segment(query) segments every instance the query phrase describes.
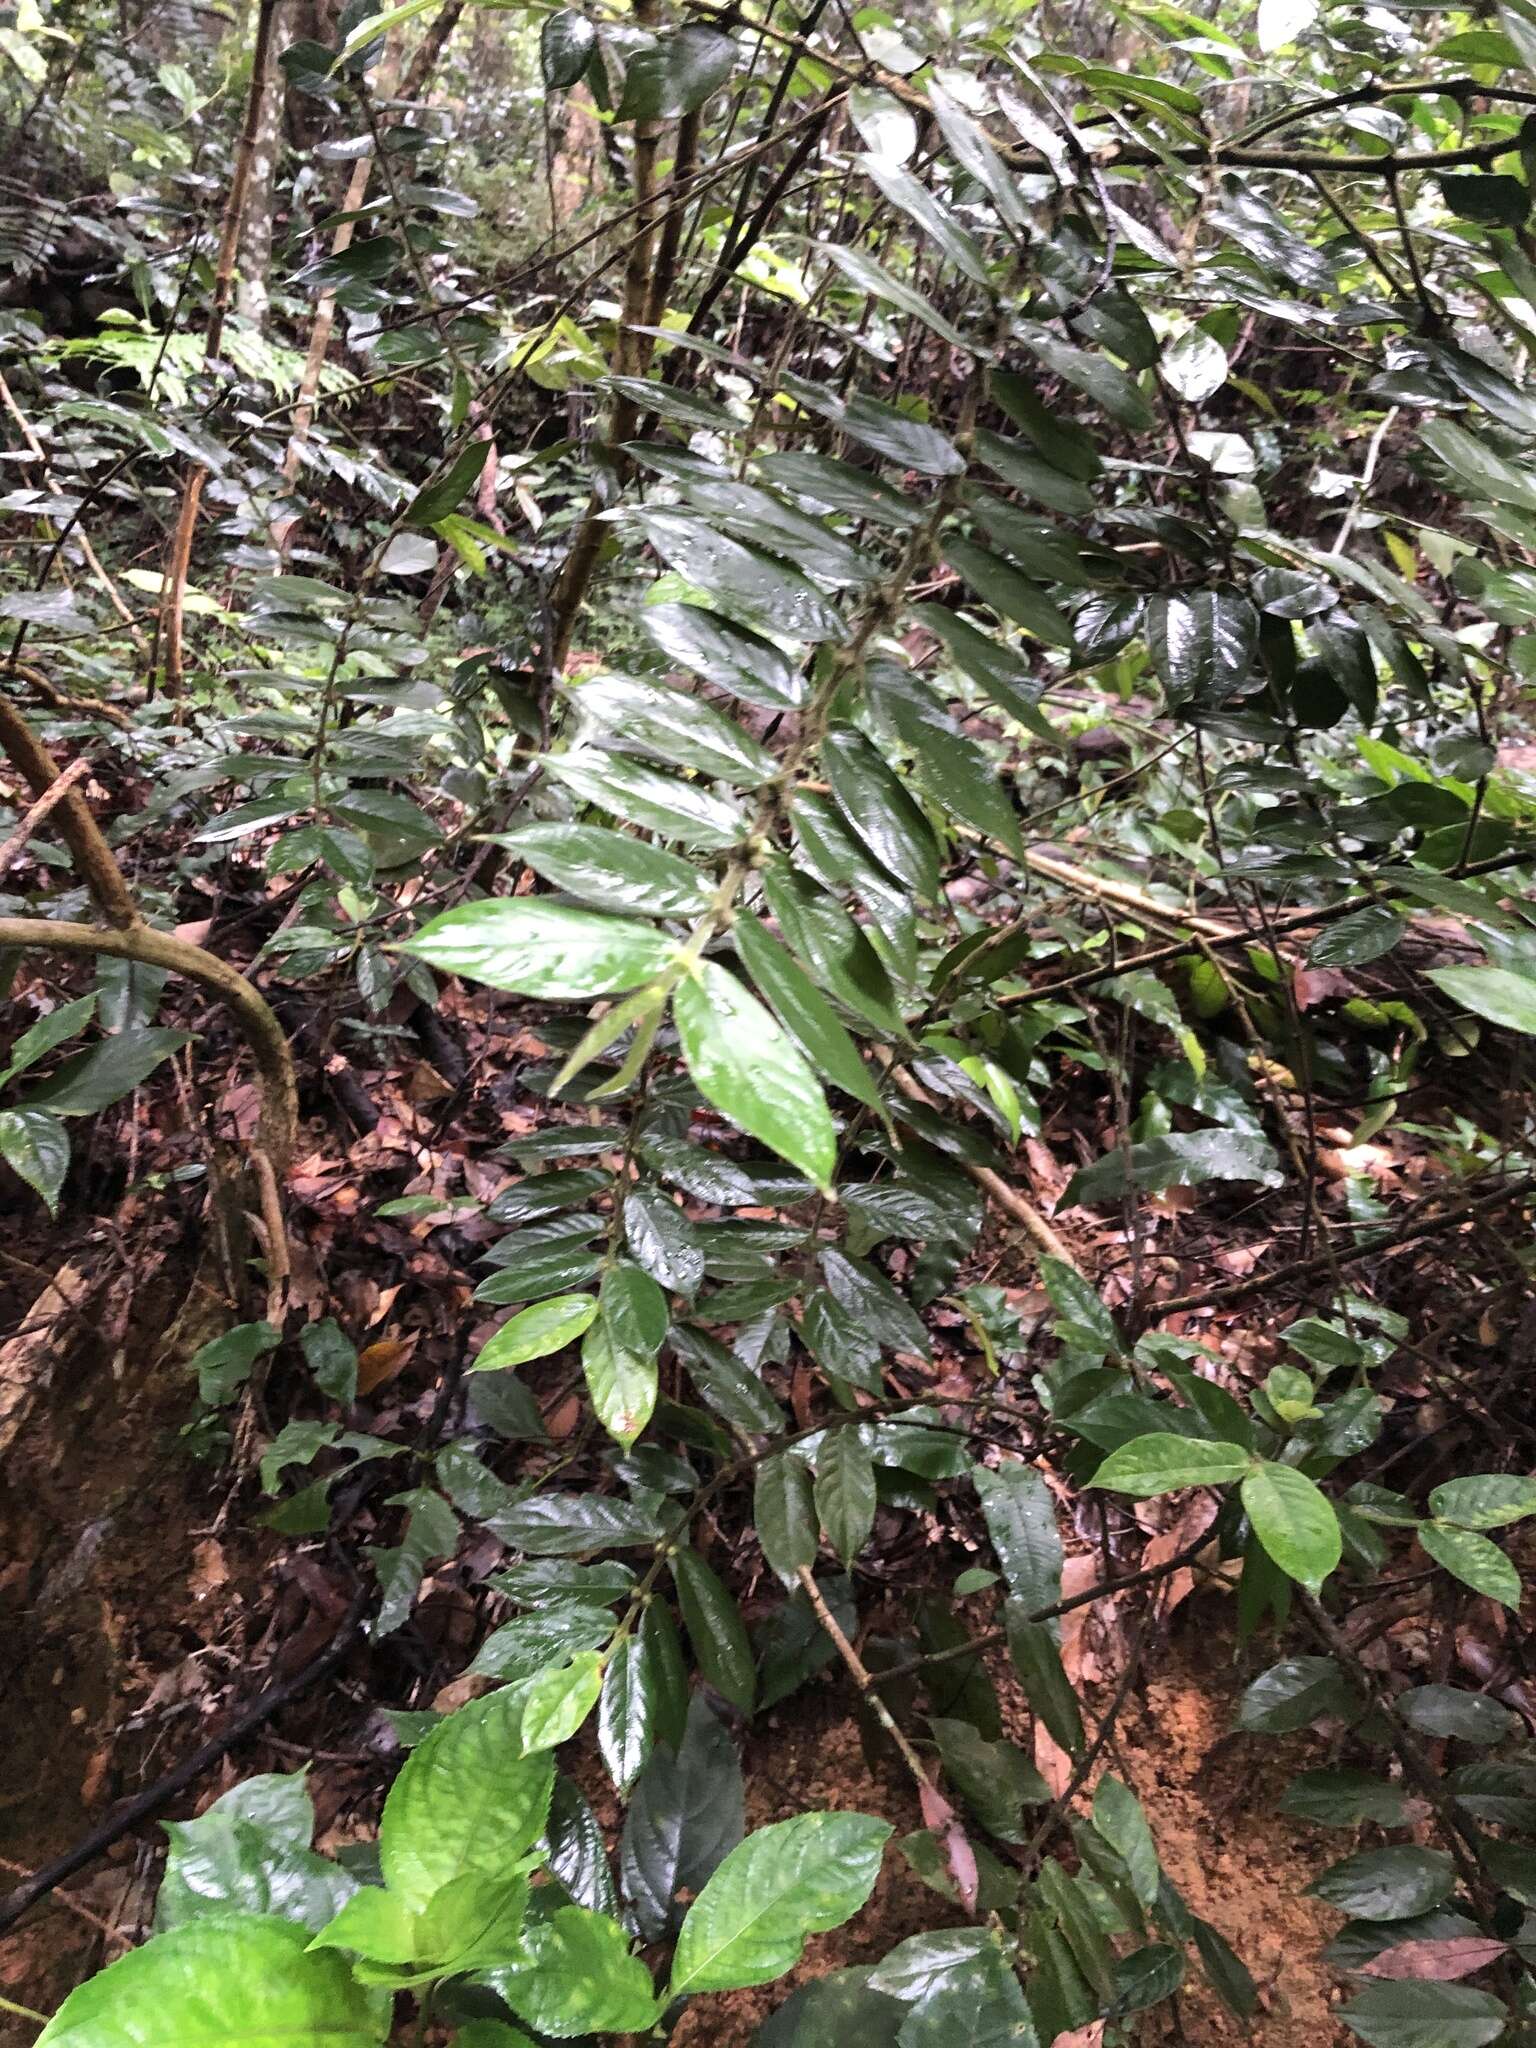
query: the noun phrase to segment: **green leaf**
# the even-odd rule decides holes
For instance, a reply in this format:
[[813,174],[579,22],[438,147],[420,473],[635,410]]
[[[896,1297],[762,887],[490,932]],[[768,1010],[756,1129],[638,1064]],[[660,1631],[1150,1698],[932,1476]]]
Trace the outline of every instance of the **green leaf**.
[[866,1902],[878,1875],[883,1848],[893,1829],[885,1822],[850,1813],[810,1813],[763,1828],[730,1853],[689,1909],[675,1952],[668,1996],[757,1985],[779,1976],[798,1963],[807,1935],[840,1926]]
[[[763,1460],[758,1466],[754,1486],[753,1522],[764,1554],[771,1568],[783,1577],[792,1579],[800,1568],[813,1566],[817,1555],[819,1523],[811,1475],[804,1461],[787,1450]],[[838,1430],[831,1435],[847,1434]]]
[[644,607],[638,622],[668,658],[730,694],[773,710],[796,707],[805,699],[805,678],[773,642],[700,606],[689,603],[670,602]]
[[631,1502],[592,1495],[582,1496],[538,1494],[497,1515],[491,1525],[505,1543],[533,1557],[577,1556],[610,1548],[650,1546],[661,1539],[665,1531],[652,1512]]
[[625,1239],[630,1254],[661,1286],[690,1300],[704,1279],[704,1255],[695,1227],[682,1211],[659,1189],[640,1182],[625,1195],[623,1205]]
[[429,528],[452,513],[464,497],[478,484],[492,450],[488,442],[476,439],[459,452],[444,474],[419,492],[401,516],[404,524],[418,528]]
[[1315,1592],[1338,1564],[1343,1546],[1338,1519],[1331,1505],[1312,1480],[1295,1468],[1266,1461],[1247,1473],[1240,1488],[1242,1503],[1257,1538],[1271,1559],[1288,1575]]
[[1038,1471],[1023,1461],[1012,1461],[994,1470],[978,1465],[971,1473],[992,1543],[1012,1595],[1020,1600],[1027,1611],[1055,1604],[1061,1597],[1063,1551],[1050,1493]]
[[1156,415],[1132,379],[1104,356],[1090,353],[1060,340],[1043,327],[1021,322],[1018,335],[1050,372],[1081,390],[1121,425],[1139,433],[1152,429]]
[[646,509],[631,516],[657,554],[685,580],[765,631],[817,642],[840,638],[844,629],[840,613],[828,604],[810,581],[773,554],[745,544],[722,531],[717,521],[675,510]]
[[1238,1446],[1169,1433],[1142,1434],[1110,1454],[1088,1483],[1144,1499],[1188,1487],[1218,1485],[1242,1478],[1252,1464],[1251,1454]]
[[991,278],[978,243],[953,215],[915,176],[891,160],[870,153],[854,160],[892,205],[912,219],[937,247],[942,255],[968,278],[990,292]]
[[1505,459],[1465,428],[1448,418],[1431,421],[1419,430],[1422,441],[1450,473],[1453,482],[1465,496],[1492,501],[1536,511],[1536,484],[1528,470]]
[[1518,1612],[1521,1603],[1523,1583],[1517,1570],[1504,1553],[1486,1537],[1461,1528],[1431,1523],[1419,1527],[1418,1541],[1429,1556],[1470,1588]]
[[1072,626],[1044,591],[1000,556],[967,540],[952,538],[944,541],[944,552],[950,563],[993,610],[1050,646],[1067,647],[1072,644]]
[[757,474],[783,490],[831,510],[884,527],[909,528],[921,521],[921,509],[911,499],[876,475],[832,456],[806,451],[786,451],[765,456],[757,465]]
[[399,948],[437,968],[507,991],[556,999],[581,999],[630,989],[660,973],[676,956],[674,943],[644,926],[528,898],[489,900],[457,907],[440,915]]
[[277,2048],[380,2048],[390,2029],[390,2001],[356,1983],[346,1963],[336,1953],[310,1952],[307,1929],[269,1916],[237,1914],[223,1918],[199,1919],[158,1936],[126,1954],[71,1993],[37,2039],[37,2048],[210,2048]]
[[611,1342],[652,1358],[666,1339],[671,1318],[665,1295],[654,1279],[637,1267],[620,1263],[606,1271],[600,1289],[601,1315]]
[[493,836],[555,887],[616,910],[658,917],[690,919],[699,915],[709,902],[711,893],[697,869],[680,857],[628,835],[602,827],[542,821],[512,833]]
[[602,728],[608,744],[620,751],[653,755],[669,765],[686,768],[744,787],[757,787],[777,771],[776,758],[725,715],[692,692],[633,677],[603,674],[570,687],[570,700],[582,716]]
[[582,1341],[582,1366],[597,1417],[605,1429],[621,1444],[628,1446],[643,1431],[654,1409],[658,1388],[658,1372],[654,1351],[638,1351],[616,1342],[607,1321],[593,1324]]
[[321,1391],[343,1406],[350,1406],[356,1397],[357,1377],[357,1349],[334,1318],[328,1318],[306,1324],[300,1333],[300,1345],[307,1365]]
[[230,1400],[248,1377],[257,1359],[276,1348],[282,1335],[272,1323],[261,1321],[238,1325],[200,1347],[189,1362],[189,1369],[197,1375],[200,1399],[208,1406],[220,1406]]
[[857,288],[867,294],[884,300],[909,317],[916,319],[953,347],[968,351],[974,346],[927,298],[894,276],[866,251],[826,240],[818,245],[820,252]]
[[1308,963],[1317,967],[1341,967],[1365,964],[1383,956],[1397,945],[1407,930],[1407,921],[1387,905],[1372,905],[1321,931],[1308,949]]
[[702,106],[730,75],[736,63],[737,49],[730,37],[701,25],[693,25],[657,39],[649,48],[639,50],[628,59],[622,97],[613,117],[620,121],[674,121]]
[[544,758],[544,772],[581,799],[671,841],[711,851],[735,846],[747,833],[746,819],[736,804],[697,784],[656,771],[639,763],[588,747]]
[[1015,1598],[1006,1603],[1005,1618],[1010,1659],[1032,1711],[1038,1716],[1059,1746],[1070,1755],[1079,1756],[1086,1745],[1078,1698],[1062,1664],[1056,1623],[1031,1621],[1027,1617],[1033,1610]]
[[1062,1198],[1063,1206],[1085,1205],[1104,1206],[1121,1199],[1128,1184],[1138,1193],[1157,1193],[1172,1187],[1199,1186],[1211,1180],[1254,1182],[1269,1189],[1283,1185],[1284,1177],[1273,1149],[1263,1136],[1229,1129],[1213,1129],[1138,1140],[1128,1148],[1120,1148],[1076,1172]]
[[1109,1774],[1100,1780],[1094,1794],[1092,1814],[1095,1829],[1114,1848],[1126,1866],[1137,1901],[1145,1909],[1153,1908],[1159,1895],[1161,1870],[1156,1847],[1140,1801],[1121,1781]]
[[603,1660],[595,1651],[578,1652],[566,1667],[543,1670],[523,1692],[519,1735],[521,1751],[526,1756],[554,1749],[576,1733],[598,1701],[603,1681]]
[[193,1033],[161,1028],[137,1028],[123,1031],[65,1061],[47,1080],[32,1089],[21,1105],[22,1110],[45,1110],[57,1117],[94,1114],[118,1101],[141,1084],[170,1055],[192,1041]]
[[51,1051],[85,1026],[95,1012],[98,998],[95,992],[62,1005],[24,1031],[14,1043],[9,1062],[0,1074],[1,1087],[45,1057]]
[[59,1195],[70,1164],[71,1148],[67,1128],[56,1117],[38,1109],[0,1110],[0,1157],[43,1198],[51,1215],[57,1216]]
[[549,1754],[520,1755],[521,1706],[514,1693],[501,1692],[462,1707],[438,1725],[412,1750],[386,1798],[379,1833],[380,1864],[386,1884],[407,1905],[420,1910],[442,1886],[470,1871],[498,1878],[543,1833],[553,1785],[554,1767]]
[[1258,619],[1249,600],[1236,590],[1218,588],[1152,598],[1147,609],[1147,640],[1152,662],[1165,687],[1170,706],[1212,710],[1264,684],[1264,673],[1257,665]]
[[881,1098],[852,1038],[799,962],[752,915],[741,913],[732,926],[732,937],[749,975],[808,1058],[826,1080],[883,1115]]
[[1442,1483],[1431,1491],[1428,1504],[1434,1517],[1466,1529],[1481,1530],[1508,1525],[1536,1512],[1536,1478],[1498,1474],[1469,1476]]
[[621,1795],[626,1794],[647,1763],[654,1739],[655,1690],[651,1658],[644,1637],[634,1632],[615,1645],[604,1670],[599,1715],[599,1745],[608,1771]]
[[1294,1732],[1325,1716],[1353,1722],[1361,1709],[1338,1665],[1329,1657],[1309,1656],[1285,1660],[1271,1667],[1247,1688],[1239,1702],[1234,1725],[1246,1731],[1279,1734]]
[[674,1015],[685,1060],[693,1080],[706,1099],[732,1122],[808,1175],[826,1193],[836,1164],[836,1133],[820,1087],[809,1064],[769,1011],[726,970],[710,960],[698,961],[674,993]]
[[1489,1697],[1445,1685],[1429,1685],[1406,1690],[1395,1702],[1398,1712],[1418,1732],[1441,1739],[1454,1739],[1481,1746],[1493,1744],[1514,1733],[1518,1724],[1511,1711]]
[[1340,1769],[1303,1772],[1292,1780],[1281,1803],[1282,1811],[1317,1824],[1353,1827],[1368,1821],[1388,1828],[1406,1826],[1410,1815],[1405,1790],[1366,1771]]
[[968,1721],[933,1715],[929,1722],[948,1780],[983,1827],[1000,1840],[1020,1844],[1028,1838],[1021,1819],[1024,1806],[1049,1804],[1050,1788],[1024,1752],[1008,1741],[986,1741]]
[[817,1518],[832,1547],[845,1564],[851,1564],[862,1550],[872,1530],[877,1500],[874,1466],[869,1452],[853,1427],[838,1427],[826,1431],[817,1454],[814,1499]]
[[1498,1025],[1523,1033],[1536,1033],[1536,978],[1502,968],[1441,968],[1428,970],[1428,978],[1456,1003]]
[[938,852],[928,823],[894,771],[862,734],[847,726],[835,726],[824,738],[821,749],[822,765],[837,804],[854,831],[887,870],[922,899],[933,900],[938,888]]
[[791,950],[808,966],[825,993],[886,1036],[901,1038],[904,1030],[887,970],[868,936],[841,905],[805,875],[778,864],[765,872],[764,887],[770,908]]
[[599,1310],[598,1297],[588,1294],[558,1295],[525,1309],[500,1327],[478,1353],[469,1370],[477,1372],[507,1368],[558,1352],[578,1340],[594,1322]]
[[1455,1865],[1447,1853],[1404,1844],[1361,1852],[1338,1863],[1307,1887],[1309,1893],[1351,1917],[1383,1922],[1408,1919],[1431,1910],[1449,1897],[1455,1886]]
[[744,1792],[740,1767],[728,1730],[700,1695],[695,1695],[687,1710],[686,1728],[673,1754],[658,1747],[636,1784],[625,1821],[620,1853],[623,1887],[645,1941],[674,1937],[683,1917],[678,1893],[697,1894],[727,1854],[741,1841],[744,1827]]
[[586,69],[597,42],[596,28],[584,16],[572,9],[562,9],[546,18],[540,35],[540,60],[543,83],[548,91],[565,90],[577,83]]
[[1338,2011],[1338,2017],[1367,2048],[1485,2048],[1505,2037],[1509,2015],[1503,2000],[1490,1993],[1455,1984],[1414,1981],[1371,1985]]
[[671,1558],[671,1571],[698,1669],[712,1686],[744,1713],[750,1713],[756,1697],[757,1679],[749,1641],[736,1603],[715,1573],[693,1549],[684,1547]]
[[554,2040],[601,2033],[636,2033],[648,2030],[660,2015],[649,1973],[640,1959],[630,1953],[628,1938],[616,1919],[576,1906],[559,1907],[547,1920],[531,1922],[523,1944],[527,1963],[495,1974],[495,1987],[521,2020]]

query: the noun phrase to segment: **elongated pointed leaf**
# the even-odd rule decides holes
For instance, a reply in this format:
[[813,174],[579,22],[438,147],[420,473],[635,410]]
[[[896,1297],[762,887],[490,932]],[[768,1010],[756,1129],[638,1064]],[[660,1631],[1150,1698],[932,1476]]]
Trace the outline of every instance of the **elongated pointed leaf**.
[[808,1062],[769,1011],[726,970],[705,959],[679,984],[674,997],[674,1015],[687,1067],[702,1095],[732,1122],[807,1174],[820,1188],[828,1189],[836,1162],[836,1134],[822,1091]]
[[556,999],[580,999],[630,989],[663,970],[676,950],[670,941],[645,926],[526,898],[467,904],[441,914],[401,947],[437,968],[508,991]]
[[728,1856],[690,1908],[674,1956],[669,1996],[754,1985],[775,1978],[798,1962],[807,1935],[840,1925],[862,1906],[873,1888],[885,1843],[892,1831],[890,1824],[855,1813],[805,1814],[757,1831]]

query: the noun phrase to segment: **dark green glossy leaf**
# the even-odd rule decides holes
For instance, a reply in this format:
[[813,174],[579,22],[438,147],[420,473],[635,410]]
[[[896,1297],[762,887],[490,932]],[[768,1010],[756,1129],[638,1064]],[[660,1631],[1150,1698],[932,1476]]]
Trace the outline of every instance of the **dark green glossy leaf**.
[[728,971],[705,959],[679,984],[674,999],[674,1014],[685,1060],[693,1080],[708,1101],[738,1127],[802,1170],[821,1188],[828,1188],[836,1162],[835,1130],[820,1087],[809,1064],[768,1010]]
[[711,893],[699,871],[679,857],[633,837],[601,827],[542,822],[496,838],[554,886],[610,909],[661,917],[696,918],[707,906]]
[[527,898],[490,900],[445,911],[401,947],[439,969],[510,991],[556,999],[580,999],[632,988],[660,972],[675,956],[673,942],[641,925]]
[[686,1627],[700,1671],[714,1688],[744,1712],[750,1712],[756,1697],[756,1673],[748,1639],[736,1603],[715,1573],[693,1549],[683,1548],[671,1559],[671,1569]]

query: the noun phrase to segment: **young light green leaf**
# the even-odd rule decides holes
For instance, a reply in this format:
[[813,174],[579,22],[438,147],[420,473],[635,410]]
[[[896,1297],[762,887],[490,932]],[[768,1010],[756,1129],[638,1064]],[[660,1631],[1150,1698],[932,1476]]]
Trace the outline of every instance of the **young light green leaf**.
[[389,2034],[390,2000],[358,1984],[339,1954],[311,1951],[306,1927],[266,1915],[234,1914],[226,1917],[194,1920],[132,1950],[72,1992],[37,2038],[36,2048],[204,2048],[268,2048],[280,2041],[302,2048],[379,2048]]
[[1089,1484],[1146,1499],[1187,1487],[1218,1485],[1242,1478],[1252,1464],[1251,1454],[1234,1445],[1163,1432],[1140,1435],[1111,1453],[1097,1470]]
[[1249,1471],[1240,1488],[1243,1507],[1264,1550],[1285,1573],[1315,1592],[1337,1565],[1342,1552],[1342,1538],[1337,1516],[1326,1497],[1309,1477],[1292,1467],[1264,1461]]
[[1469,1587],[1517,1612],[1522,1600],[1521,1576],[1502,1550],[1486,1537],[1463,1528],[1428,1522],[1418,1530],[1418,1541],[1429,1556]]
[[568,1665],[542,1671],[523,1692],[519,1735],[522,1754],[528,1756],[554,1749],[578,1731],[598,1701],[603,1681],[603,1659],[594,1651],[579,1652]]
[[419,1909],[445,1884],[471,1870],[500,1876],[543,1832],[553,1785],[553,1762],[547,1753],[521,1755],[521,1706],[514,1692],[501,1692],[462,1707],[442,1722],[411,1752],[386,1799],[379,1831],[380,1864],[387,1885],[404,1903]]
[[1469,1476],[1442,1483],[1431,1491],[1428,1503],[1433,1516],[1466,1529],[1481,1530],[1508,1525],[1536,1512],[1536,1478],[1514,1475],[1490,1474]]
[[609,1323],[601,1320],[588,1329],[582,1343],[582,1366],[597,1417],[615,1440],[627,1447],[643,1431],[654,1409],[658,1388],[658,1372],[654,1352],[637,1351],[615,1341]]
[[806,1055],[828,1082],[883,1115],[881,1098],[855,1044],[829,1004],[797,960],[756,919],[743,912],[732,926],[732,937],[748,974]]
[[1441,968],[1428,970],[1428,977],[1452,1000],[1473,1013],[1503,1027],[1526,1034],[1536,1033],[1536,977],[1502,968]]
[[842,1812],[805,1814],[759,1830],[728,1855],[690,1908],[675,1950],[669,1996],[756,1985],[781,1975],[799,1960],[807,1935],[840,1925],[863,1905],[874,1886],[890,1824],[861,1815]]
[[697,869],[679,856],[607,827],[551,822],[530,824],[515,832],[493,836],[556,887],[606,907],[656,917],[693,918],[707,906],[710,893]]
[[686,1064],[702,1095],[727,1118],[808,1175],[825,1192],[829,1192],[836,1159],[836,1132],[821,1089],[809,1064],[770,1012],[725,969],[710,960],[698,961],[674,993],[674,1015]]
[[651,2028],[660,2012],[649,1974],[641,1960],[630,1953],[629,1940],[616,1919],[578,1906],[565,1906],[529,1927],[522,1949],[527,1961],[496,1975],[496,1987],[518,2017],[541,2033],[556,2039],[612,2033],[643,2033]]
[[527,1308],[499,1328],[478,1353],[469,1370],[477,1372],[507,1368],[557,1352],[578,1340],[595,1321],[599,1308],[598,1297],[588,1294],[558,1295]]

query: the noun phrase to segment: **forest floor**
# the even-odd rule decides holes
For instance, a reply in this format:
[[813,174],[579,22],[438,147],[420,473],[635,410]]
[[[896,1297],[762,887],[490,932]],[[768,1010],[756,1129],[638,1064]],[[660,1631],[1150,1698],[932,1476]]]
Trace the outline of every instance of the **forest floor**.
[[[343,1625],[361,1540],[391,1540],[386,1507],[365,1504],[350,1527],[296,1540],[257,1525],[252,1465],[195,1461],[182,1434],[195,1409],[187,1360],[234,1317],[212,1267],[199,1194],[165,1174],[196,1155],[196,1139],[169,1091],[138,1107],[123,1138],[138,1178],[107,1150],[95,1163],[129,1182],[111,1216],[13,1237],[0,1263],[0,1616],[6,1643],[6,1742],[0,1746],[0,1879],[18,1879],[62,1853],[226,1723],[257,1689],[301,1672]],[[1223,1582],[1179,1572],[1142,1625],[1117,1595],[1067,1617],[1063,1660],[1095,1718],[1121,1701],[1105,1760],[1143,1799],[1170,1877],[1248,1963],[1261,2008],[1250,2031],[1198,1987],[1138,2022],[1144,2040],[1314,2048],[1343,2038],[1329,2014],[1340,1993],[1320,1953],[1337,1919],[1302,1895],[1311,1876],[1349,1847],[1346,1831],[1302,1827],[1278,1812],[1288,1774],[1326,1758],[1323,1738],[1233,1735],[1233,1705],[1244,1684],[1276,1654],[1272,1638],[1240,1649]],[[341,1318],[364,1351],[358,1423],[407,1446],[420,1441],[476,1327],[461,1263],[434,1227],[377,1218],[380,1200],[407,1191],[452,1151],[464,1186],[486,1198],[507,1176],[486,1160],[497,1139],[551,1112],[516,1089],[515,1060],[543,1048],[506,1014],[468,1008],[447,1020],[467,1045],[466,1081],[453,1086],[415,1051],[361,1078],[383,1113],[365,1135],[348,1134],[325,1095],[312,1101],[311,1148],[292,1178],[297,1305]],[[324,1683],[302,1692],[162,1812],[184,1818],[252,1772],[296,1769],[310,1757],[321,1847],[369,1837],[400,1751],[383,1709],[453,1704],[481,1681],[459,1679],[489,1625],[474,1585],[498,1559],[491,1537],[429,1574],[408,1628],[375,1642],[357,1639]],[[903,1833],[920,1826],[909,1779],[865,1754],[848,1679],[834,1666],[742,1731],[749,1824],[828,1805],[882,1814]],[[153,1821],[115,1841],[0,1940],[0,1994],[43,2010],[147,1929],[160,1861]],[[877,1958],[905,1935],[946,1922],[946,1905],[892,1855],[868,1910],[810,1945],[800,1974]],[[1263,1237],[1170,1198],[1153,1217],[1153,1254],[1198,1277],[1245,1274],[1286,1226],[1267,1214]],[[916,1593],[953,1583],[957,1528],[934,1521],[925,1538],[874,1560],[865,1624],[901,1626]],[[1433,1252],[1379,1261],[1377,1297],[1458,1332],[1467,1318]],[[681,2048],[737,2048],[787,1993],[782,1983],[688,2012],[674,2037]],[[967,1277],[999,1282],[1025,1316],[1043,1307],[1026,1246],[992,1230]],[[1108,1575],[1082,1502],[1062,1489],[1069,1596]],[[1275,1311],[1205,1322],[1198,1333],[1263,1376]],[[1020,1179],[1044,1204],[1060,1192],[1066,1129],[1021,1150]],[[993,1667],[1009,1735],[1035,1748],[1048,1780],[1061,1757],[1042,1750],[1004,1658]],[[577,1413],[568,1385],[529,1374],[557,1444]],[[595,1755],[573,1766],[604,1825],[616,1833],[620,1810]],[[1088,1257],[1124,1263],[1123,1235],[1077,1211]],[[1141,1526],[1171,1554],[1194,1533],[1163,1504]],[[285,1419],[296,1386],[277,1378],[255,1414],[263,1437]],[[1389,1160],[1382,1177],[1412,1189],[1416,1160]],[[0,2019],[0,2044],[30,2042],[30,2026]],[[518,1476],[523,1446],[497,1453],[504,1478]],[[222,1108],[239,1116],[241,1082],[226,1079]],[[1392,1369],[1411,1392],[1413,1358]]]

